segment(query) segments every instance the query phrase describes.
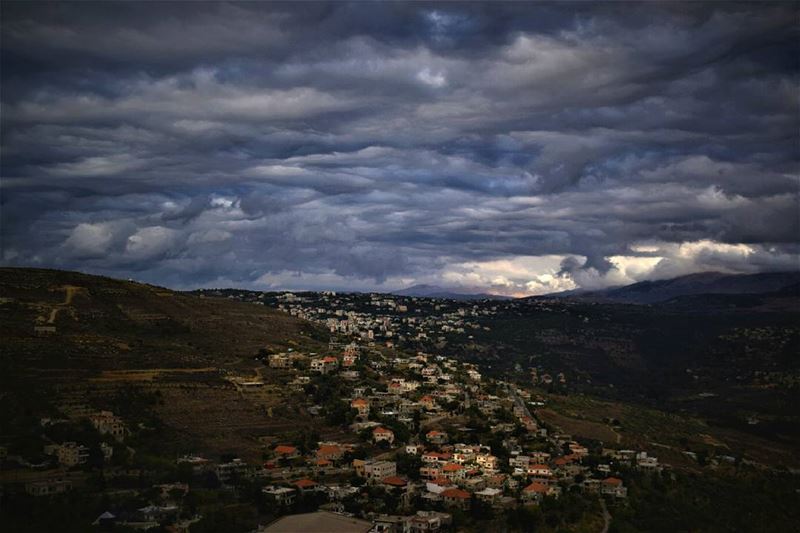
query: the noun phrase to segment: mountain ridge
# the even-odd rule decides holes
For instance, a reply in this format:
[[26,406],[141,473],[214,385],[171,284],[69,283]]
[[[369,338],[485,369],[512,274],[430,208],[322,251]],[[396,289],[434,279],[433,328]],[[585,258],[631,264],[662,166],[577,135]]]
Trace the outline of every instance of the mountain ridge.
[[487,299],[500,300],[513,299],[510,297],[486,293],[476,293],[454,289],[443,288],[439,286],[424,284],[418,284],[400,290],[392,291],[388,293],[399,296],[416,297],[449,299],[456,300],[483,300]]
[[542,296],[546,298],[572,299],[590,301],[641,304],[655,304],[664,303],[677,298],[688,296],[735,294],[757,294],[778,293],[800,283],[800,271],[784,271],[750,274],[729,274],[718,272],[703,272],[659,280],[649,280],[626,285],[597,290],[578,290],[553,293]]

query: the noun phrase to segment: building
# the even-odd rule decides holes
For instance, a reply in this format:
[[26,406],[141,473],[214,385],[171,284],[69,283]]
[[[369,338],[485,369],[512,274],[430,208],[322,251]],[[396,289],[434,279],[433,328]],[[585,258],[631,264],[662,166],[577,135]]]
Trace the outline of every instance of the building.
[[417,455],[421,454],[424,450],[424,447],[420,445],[416,444],[410,444],[405,447],[405,452],[410,455]]
[[316,458],[319,460],[325,460],[333,462],[341,460],[344,455],[345,451],[341,446],[335,445],[323,445],[319,447],[316,453]]
[[201,472],[207,468],[210,462],[209,460],[202,457],[190,455],[186,455],[181,457],[177,461],[177,465],[186,464],[191,466],[193,472],[196,474]]
[[292,488],[284,487],[267,486],[262,488],[262,493],[271,501],[279,505],[286,506],[291,506],[294,502],[296,498],[296,490]]
[[363,476],[369,483],[377,483],[389,477],[396,476],[396,463],[392,461],[365,461],[363,464]]
[[403,489],[408,485],[408,481],[404,478],[396,475],[394,476],[389,476],[381,480],[381,484],[386,487],[389,488]]
[[273,451],[278,458],[289,459],[298,458],[300,454],[297,448],[293,446],[283,445],[277,445]]
[[524,469],[526,472],[530,462],[530,457],[525,455],[516,455],[518,456],[513,456],[509,458],[509,465],[513,468],[517,468]]
[[463,510],[469,509],[471,501],[471,494],[463,490],[456,488],[452,488],[442,491],[440,495],[445,506],[456,507]]
[[318,485],[315,481],[305,478],[293,482],[292,484],[302,493],[307,493],[315,491]]
[[335,357],[327,356],[328,357],[312,359],[310,366],[312,371],[318,372],[324,375],[330,373],[334,371],[338,368],[338,361]]
[[601,494],[611,496],[618,498],[623,498],[627,497],[627,488],[623,486],[623,482],[620,478],[610,477],[603,480],[601,484]]
[[443,513],[432,511],[417,511],[416,515],[410,518],[410,533],[424,533],[437,532],[452,523],[452,516],[447,513]]
[[273,354],[269,356],[269,368],[285,369],[291,367],[291,361],[288,355],[284,353],[277,354]]
[[216,465],[215,472],[220,482],[227,483],[248,477],[250,472],[249,466],[239,458],[236,458],[227,463],[223,463]]
[[80,445],[74,442],[66,442],[55,448],[55,455],[57,456],[59,463],[65,466],[70,467],[86,463],[89,456],[89,450],[86,446]]
[[478,465],[483,469],[489,471],[496,471],[499,465],[499,461],[497,457],[493,455],[487,454],[481,454],[477,455],[475,459]]
[[527,501],[540,502],[544,496],[548,495],[549,491],[549,487],[543,483],[537,482],[533,482],[524,488],[522,494],[522,500]]
[[465,468],[461,465],[453,463],[448,463],[441,467],[441,475],[449,480],[453,482],[464,479],[466,472]]
[[100,411],[89,416],[89,420],[98,432],[103,435],[109,434],[118,441],[123,441],[125,434],[125,426],[121,419],[109,411]]
[[640,452],[636,454],[636,464],[638,468],[647,471],[654,471],[659,470],[659,464],[657,458],[650,456],[648,456],[647,452]]
[[542,464],[532,464],[528,466],[527,471],[528,475],[534,478],[543,480],[547,480],[551,479],[553,475],[552,471],[549,466]]
[[427,410],[434,410],[437,405],[434,398],[429,395],[424,395],[418,402]]
[[475,495],[478,499],[482,501],[490,504],[494,504],[498,502],[502,496],[503,492],[501,489],[495,488],[486,488],[482,490],[475,493]]
[[437,430],[431,430],[426,434],[426,438],[430,443],[434,444],[439,445],[447,443],[448,439],[448,434]]
[[368,416],[370,409],[370,405],[368,401],[362,398],[357,398],[351,401],[351,408],[356,409],[359,416]]
[[388,442],[390,445],[393,444],[395,438],[394,434],[391,430],[382,427],[378,427],[373,430],[372,434],[374,443],[384,441]]

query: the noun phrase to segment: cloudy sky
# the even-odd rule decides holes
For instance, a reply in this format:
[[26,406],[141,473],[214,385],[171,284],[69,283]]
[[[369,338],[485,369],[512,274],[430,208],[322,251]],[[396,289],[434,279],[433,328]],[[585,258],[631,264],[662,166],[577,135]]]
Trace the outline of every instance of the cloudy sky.
[[126,4],[2,2],[2,264],[73,269],[183,288],[206,286],[388,290],[420,283],[514,295],[606,286],[708,270],[750,272],[798,268],[800,131],[798,4],[566,3],[550,4],[368,3],[234,4],[145,2]]

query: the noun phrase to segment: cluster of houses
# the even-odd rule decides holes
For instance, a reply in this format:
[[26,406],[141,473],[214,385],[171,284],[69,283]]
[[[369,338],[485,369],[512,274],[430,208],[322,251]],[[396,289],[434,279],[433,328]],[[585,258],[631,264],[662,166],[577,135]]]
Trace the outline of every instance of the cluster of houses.
[[[642,451],[609,449],[587,461],[591,451],[584,445],[550,427],[543,426],[531,410],[544,405],[543,400],[515,384],[485,378],[475,365],[420,352],[413,356],[401,356],[391,351],[366,350],[353,343],[325,355],[287,353],[269,355],[268,366],[288,370],[281,375],[298,391],[322,375],[339,380],[348,395],[334,399],[352,410],[348,435],[336,441],[321,440],[309,451],[290,442],[276,442],[267,448],[264,462],[256,465],[240,459],[216,462],[195,455],[178,458],[178,464],[188,465],[196,476],[212,472],[223,487],[234,487],[244,479],[261,483],[263,497],[288,512],[299,498],[313,494],[327,512],[342,513],[344,500],[367,501],[367,491],[381,491],[397,500],[399,515],[368,516],[377,531],[434,531],[446,527],[454,510],[466,511],[478,504],[502,510],[522,505],[537,505],[547,498],[558,498],[566,490],[578,490],[619,501],[628,497],[621,466],[652,472],[661,469],[657,459]],[[177,518],[175,502],[161,502],[136,511],[133,515],[120,518],[111,512],[97,520],[147,524]],[[67,469],[87,462],[89,450],[78,442],[50,443],[45,450]],[[121,442],[128,432],[122,420],[108,410],[83,414],[100,434]],[[30,482],[25,489],[34,496],[48,496],[72,489],[71,479]],[[465,423],[469,413],[483,422],[492,442],[477,440]],[[262,380],[232,376],[228,378],[245,395],[264,386]],[[104,443],[103,452],[110,459],[114,447]],[[308,411],[321,409],[309,399]],[[396,432],[404,426],[402,438]]]
[[[333,510],[343,498],[361,495],[366,487],[395,495],[406,513],[433,508],[441,512],[466,511],[478,502],[500,509],[539,504],[546,498],[556,498],[573,486],[586,493],[621,501],[628,495],[619,466],[634,467],[648,472],[660,469],[657,459],[642,451],[604,450],[602,456],[586,462],[590,449],[566,435],[542,426],[529,407],[542,407],[545,402],[511,383],[485,379],[475,366],[444,357],[420,353],[412,357],[388,356],[362,350],[351,343],[338,355],[317,356],[310,360],[309,375],[295,375],[293,383],[310,383],[316,373],[337,377],[358,365],[367,374],[378,376],[385,390],[371,389],[359,381],[343,380],[351,395],[339,401],[347,402],[354,415],[351,438],[341,442],[322,441],[305,455],[291,443],[279,443],[270,449],[271,457],[263,466],[248,466],[238,462],[215,466],[218,478],[225,483],[227,469],[237,470],[240,475],[267,479],[262,493],[277,504],[290,507],[301,494],[323,494]],[[477,410],[503,445],[500,450],[487,444],[457,440],[469,434],[462,417],[466,409]],[[411,428],[421,427],[403,442],[386,423],[387,419]],[[353,453],[361,444],[359,436],[375,449],[371,457],[353,458]],[[409,456],[415,458],[414,471],[402,471],[399,465],[408,463]],[[411,515],[390,519],[394,524],[410,520]],[[342,480],[343,476],[362,480],[357,485]],[[290,359],[293,354],[279,354]]]
[[496,315],[498,305],[481,305],[477,303],[409,297],[386,294],[337,294],[333,292],[302,293],[302,295],[287,293],[274,295],[266,294],[259,300],[293,315],[322,325],[332,333],[367,343],[383,343],[390,347],[409,342],[442,340],[447,333],[467,334],[471,331],[487,328],[477,323],[478,318]]

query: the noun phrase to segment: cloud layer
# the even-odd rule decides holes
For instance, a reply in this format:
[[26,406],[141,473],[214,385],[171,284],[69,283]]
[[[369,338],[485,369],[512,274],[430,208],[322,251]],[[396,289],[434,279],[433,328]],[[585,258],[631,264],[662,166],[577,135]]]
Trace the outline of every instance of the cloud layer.
[[182,287],[230,285],[279,288],[394,289],[418,282],[518,295],[615,284],[706,270],[745,272],[798,268],[799,210],[800,55],[796,4],[606,4],[316,4],[158,4],[12,3],[2,6],[2,263],[70,268]]

